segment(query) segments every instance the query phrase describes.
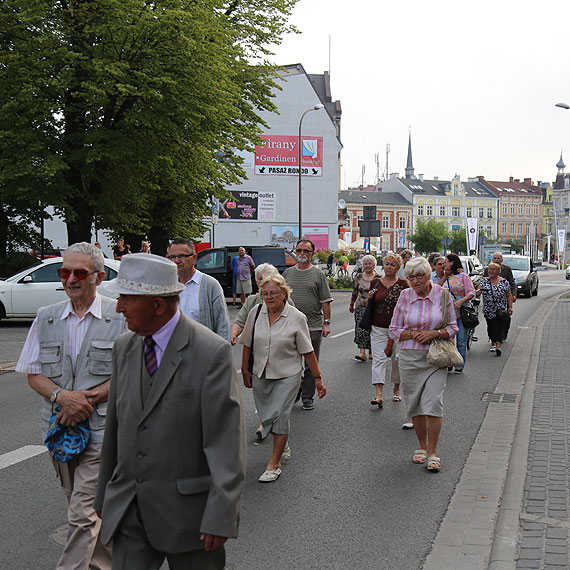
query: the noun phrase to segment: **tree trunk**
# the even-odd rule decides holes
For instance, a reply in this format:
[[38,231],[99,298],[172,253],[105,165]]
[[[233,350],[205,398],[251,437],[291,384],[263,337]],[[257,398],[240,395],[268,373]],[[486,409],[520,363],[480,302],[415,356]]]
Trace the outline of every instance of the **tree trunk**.
[[68,240],[68,246],[78,242],[83,242],[91,243],[92,233],[92,227],[94,216],[94,208],[85,204],[75,209],[76,218],[72,221],[66,221]]
[[158,255],[165,256],[169,245],[169,236],[167,230],[156,226],[152,226],[149,231],[149,237],[151,245],[151,249],[152,253]]

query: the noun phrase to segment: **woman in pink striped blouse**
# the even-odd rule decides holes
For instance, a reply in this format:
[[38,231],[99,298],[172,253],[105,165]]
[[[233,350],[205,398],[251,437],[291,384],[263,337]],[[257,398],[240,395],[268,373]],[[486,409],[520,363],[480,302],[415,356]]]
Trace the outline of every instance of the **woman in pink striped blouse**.
[[434,366],[426,360],[430,342],[437,338],[447,339],[452,338],[457,334],[458,328],[452,298],[448,296],[445,315],[442,314],[442,287],[431,282],[431,268],[425,257],[411,259],[406,265],[405,274],[411,287],[401,292],[390,326],[390,337],[399,343],[400,351],[400,358],[399,362],[402,387],[408,409],[408,417],[412,417],[420,448],[416,450],[412,459],[414,463],[422,464],[426,463],[429,471],[439,471],[441,462],[436,449],[442,425],[443,405],[443,393],[446,383],[447,369]]

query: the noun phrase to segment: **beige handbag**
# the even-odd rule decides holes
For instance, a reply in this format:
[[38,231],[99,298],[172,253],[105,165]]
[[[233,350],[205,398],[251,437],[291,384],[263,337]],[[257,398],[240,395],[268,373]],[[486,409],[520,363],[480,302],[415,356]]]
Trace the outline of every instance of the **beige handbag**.
[[[456,347],[454,340],[448,339],[435,339],[431,341],[427,356],[427,361],[431,364],[440,368],[447,367],[461,367],[464,363],[463,359]],[[443,319],[442,323],[436,328],[439,329],[446,327],[447,323],[447,305],[449,297],[449,290],[443,289],[441,299],[441,304]]]

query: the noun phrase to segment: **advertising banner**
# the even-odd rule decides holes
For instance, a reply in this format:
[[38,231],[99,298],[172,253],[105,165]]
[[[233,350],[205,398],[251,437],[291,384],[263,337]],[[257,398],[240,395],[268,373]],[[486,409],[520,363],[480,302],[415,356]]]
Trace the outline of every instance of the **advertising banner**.
[[275,220],[275,193],[271,192],[264,192],[260,193],[252,191],[233,191],[232,197],[219,202],[219,216],[221,220]]
[[564,252],[565,248],[566,235],[566,231],[564,229],[560,229],[557,231],[558,241],[558,251],[560,252]]
[[469,248],[469,254],[472,250],[477,251],[478,231],[478,218],[467,218],[467,225],[466,229],[467,235],[467,241]]
[[[298,157],[299,153],[298,142],[298,136],[270,135],[260,135],[263,140],[262,145],[255,147],[254,167],[255,174],[262,175],[279,175],[298,176]],[[322,176],[323,158],[323,137],[302,136],[301,163],[303,176]]]
[[406,237],[406,231],[404,230],[399,230],[398,233],[398,247],[403,248],[405,247]]

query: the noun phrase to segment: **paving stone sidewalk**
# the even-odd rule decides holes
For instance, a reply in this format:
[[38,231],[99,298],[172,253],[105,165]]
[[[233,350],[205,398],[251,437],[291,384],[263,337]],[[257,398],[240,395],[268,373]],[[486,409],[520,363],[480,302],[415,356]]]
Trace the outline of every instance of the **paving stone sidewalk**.
[[559,300],[544,326],[537,372],[528,455],[528,462],[520,522],[520,539],[515,569],[554,570],[567,570],[570,532],[569,511],[570,505],[570,300]]

